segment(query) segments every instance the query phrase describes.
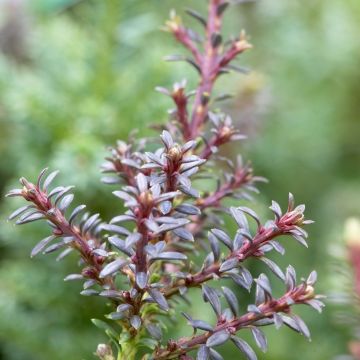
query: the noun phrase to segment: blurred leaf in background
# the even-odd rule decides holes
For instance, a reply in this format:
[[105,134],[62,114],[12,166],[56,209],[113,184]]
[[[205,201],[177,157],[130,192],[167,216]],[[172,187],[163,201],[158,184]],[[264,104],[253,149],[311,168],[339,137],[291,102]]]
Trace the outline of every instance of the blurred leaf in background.
[[[45,166],[61,169],[61,180],[77,187],[77,202],[87,202],[90,210],[100,211],[105,220],[120,210],[118,203],[113,201],[110,188],[100,184],[99,166],[106,153],[106,147],[135,129],[150,134],[148,123],[166,121],[168,100],[153,91],[155,85],[171,86],[172,82],[187,78],[194,84],[194,71],[181,65],[163,63],[163,56],[180,51],[170,38],[159,30],[171,8],[179,8],[179,2],[174,0],[50,0],[1,0],[0,23],[0,185],[2,193],[13,186],[21,173],[32,179]],[[360,131],[358,94],[360,85],[360,47],[358,36],[360,25],[360,3],[356,0],[321,0],[305,5],[299,1],[279,0],[275,2],[260,1],[243,5],[229,14],[228,29],[246,29],[255,45],[254,50],[242,59],[242,65],[251,67],[255,72],[246,77],[238,75],[223,79],[219,88],[225,86],[235,94],[235,103],[229,102],[229,110],[250,139],[239,150],[254,162],[256,173],[271,179],[270,184],[262,187],[265,203],[273,199],[286,201],[288,191],[293,192],[298,200],[307,204],[310,216],[317,223],[310,232],[310,251],[305,252],[292,242],[285,244],[289,258],[281,260],[284,267],[293,262],[306,274],[315,267],[318,271],[323,294],[329,292],[333,275],[329,271],[328,247],[332,243],[341,241],[341,228],[344,219],[352,215],[360,216],[360,153],[358,142]],[[62,278],[77,267],[72,258],[59,265],[43,257],[33,260],[28,257],[31,248],[45,233],[41,227],[15,228],[2,220],[0,230],[0,359],[14,360],[27,359],[91,359],[97,343],[103,338],[89,319],[103,313],[104,303],[100,300],[80,297],[78,284],[63,283]],[[259,358],[283,360],[317,359],[326,360],[346,351],[347,331],[334,325],[332,308],[328,307],[323,316],[310,317],[306,309],[302,312],[312,331],[313,342],[309,344],[290,332],[269,330],[269,353]],[[181,1],[181,8],[190,5],[204,11],[206,2]],[[13,207],[6,201],[1,201],[1,218],[5,219]],[[173,326],[173,336],[183,335],[185,320]],[[209,314],[194,305],[191,311],[202,314],[204,320]],[[232,355],[232,349],[223,349],[229,360]],[[257,209],[264,214],[267,209]]]

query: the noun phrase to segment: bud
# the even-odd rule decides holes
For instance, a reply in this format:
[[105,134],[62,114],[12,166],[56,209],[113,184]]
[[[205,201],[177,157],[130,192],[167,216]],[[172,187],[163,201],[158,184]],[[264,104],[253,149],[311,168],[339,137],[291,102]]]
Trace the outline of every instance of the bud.
[[151,206],[154,200],[152,193],[149,191],[144,191],[146,192],[142,192],[139,197],[140,202],[143,207]]
[[313,299],[315,295],[315,291],[313,287],[314,286],[308,285],[307,286],[305,290],[304,297],[304,299],[309,300]]
[[174,144],[169,150],[167,153],[167,154],[172,161],[174,162],[178,162],[180,161],[182,157],[182,153],[181,148],[178,144]]

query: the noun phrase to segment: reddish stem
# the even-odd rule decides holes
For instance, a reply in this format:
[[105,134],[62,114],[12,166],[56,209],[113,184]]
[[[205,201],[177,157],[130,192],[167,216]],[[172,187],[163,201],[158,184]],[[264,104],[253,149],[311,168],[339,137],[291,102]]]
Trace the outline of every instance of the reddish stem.
[[[285,233],[280,227],[266,229],[260,228],[257,234],[254,238],[252,242],[246,241],[243,246],[239,249],[230,253],[225,260],[236,257],[241,262],[245,261],[248,258],[255,255],[259,250],[259,248],[274,238]],[[179,280],[169,288],[164,291],[165,297],[170,297],[178,292],[181,286],[194,287],[201,285],[203,283],[212,279],[214,275],[220,276],[221,275],[220,271],[221,263],[217,262],[197,273],[193,275],[189,275],[186,279],[181,279]]]
[[227,331],[230,335],[234,334],[241,329],[249,326],[259,320],[266,318],[271,318],[275,313],[284,312],[289,312],[290,308],[290,304],[301,304],[314,297],[312,288],[303,283],[289,291],[287,293],[277,300],[273,299],[258,306],[259,313],[249,312],[239,317],[232,320],[223,322],[214,327],[213,331],[189,338],[181,338],[176,343],[172,343],[170,349],[158,349],[153,359],[160,360],[167,360],[174,359],[181,355],[186,353],[206,343],[207,339],[213,334],[220,331]]
[[206,32],[205,53],[200,64],[201,74],[201,78],[199,86],[196,93],[190,128],[192,138],[196,138],[198,136],[199,130],[202,125],[206,120],[208,112],[208,101],[204,101],[204,96],[208,98],[211,93],[215,81],[218,74],[218,49],[213,47],[212,42],[212,34],[219,34],[221,29],[221,16],[218,15],[218,7],[222,2],[222,0],[211,0],[209,4],[207,25]]

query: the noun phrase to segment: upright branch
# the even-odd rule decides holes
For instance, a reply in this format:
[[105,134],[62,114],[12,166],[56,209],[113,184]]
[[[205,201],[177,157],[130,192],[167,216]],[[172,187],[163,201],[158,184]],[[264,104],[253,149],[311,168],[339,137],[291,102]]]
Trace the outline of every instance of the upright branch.
[[[285,235],[290,235],[303,245],[307,246],[304,226],[312,222],[304,218],[305,205],[295,206],[293,196],[289,195],[287,210],[283,213],[278,203],[273,202],[270,208],[274,214],[274,219],[263,223],[252,209],[237,204],[244,198],[251,200],[250,193],[257,193],[256,184],[264,179],[254,175],[250,163],[244,164],[240,156],[235,160],[219,155],[219,147],[244,138],[228,115],[212,109],[214,84],[220,75],[239,68],[231,63],[238,55],[251,47],[243,33],[229,42],[223,42],[221,30],[224,13],[230,4],[227,0],[210,0],[207,18],[192,10],[186,12],[202,24],[205,34],[204,38],[184,25],[180,17],[172,13],[166,27],[190,53],[191,57],[171,56],[168,60],[184,60],[193,65],[200,75],[199,85],[193,93],[186,90],[186,81],[177,82],[171,90],[156,88],[172,99],[176,108],[170,112],[172,121],[160,135],[157,148],[147,140],[130,137],[129,144],[119,140],[101,169],[107,175],[101,180],[116,187],[112,194],[127,208],[123,213],[115,216],[107,223],[101,221],[99,214],[82,213],[86,205],[80,205],[69,211],[75,195],[70,193],[71,187],[57,186],[51,190],[50,186],[57,175],[56,171],[46,176],[47,169],[42,170],[35,184],[21,177],[22,188],[9,191],[8,196],[22,197],[28,204],[14,211],[9,218],[19,225],[44,220],[50,225],[51,235],[39,242],[31,252],[31,257],[41,253],[46,254],[61,250],[58,261],[75,250],[80,256],[78,273],[68,275],[65,280],[83,280],[82,295],[100,296],[108,300],[111,309],[104,320],[93,319],[94,324],[106,332],[110,342],[98,346],[96,354],[102,360],[135,360],[148,349],[142,360],[192,359],[191,351],[196,350],[198,360],[223,358],[214,348],[229,340],[249,359],[256,360],[256,355],[248,343],[235,335],[247,328],[252,332],[256,345],[265,352],[268,342],[259,327],[273,324],[278,328],[284,324],[309,338],[309,332],[303,321],[292,313],[292,305],[306,304],[321,312],[323,304],[313,290],[316,279],[315,272],[296,286],[296,271],[290,264],[285,273],[268,255],[274,250],[283,255],[286,251],[279,242]],[[163,341],[163,331],[176,316],[179,299],[187,301],[187,293],[201,288],[203,301],[211,306],[216,316],[216,323],[210,324],[189,314],[183,314],[193,331],[192,336]],[[263,272],[255,280],[245,264],[248,258],[258,259],[285,284],[286,290],[280,297],[274,297],[269,279]],[[247,312],[241,315],[237,298],[240,291],[250,291],[255,282],[256,288],[254,304],[249,304]],[[224,218],[230,214],[239,228],[231,236],[224,227]],[[217,186],[206,190],[201,181],[205,178],[216,179]],[[223,286],[223,279],[232,279],[230,287],[213,288],[212,281],[217,280]],[[237,205],[224,209],[222,200],[229,197]],[[252,232],[248,218],[255,222],[256,230]]]
[[[225,0],[210,0],[208,8],[208,17],[205,19],[195,12],[190,12],[205,28],[205,38],[203,42],[203,51],[201,53],[191,38],[191,32],[182,25],[181,18],[173,14],[167,24],[168,30],[174,34],[175,38],[191,51],[194,59],[184,59],[191,63],[198,71],[200,75],[200,80],[198,88],[196,89],[191,118],[189,126],[184,135],[187,140],[190,138],[194,139],[199,136],[203,125],[206,121],[208,117],[208,111],[214,85],[218,77],[224,72],[229,71],[228,64],[241,53],[253,47],[248,43],[244,32],[242,31],[240,37],[231,42],[230,46],[223,45],[223,41],[221,33],[223,17],[225,10],[230,3]],[[174,58],[169,59],[174,61]]]

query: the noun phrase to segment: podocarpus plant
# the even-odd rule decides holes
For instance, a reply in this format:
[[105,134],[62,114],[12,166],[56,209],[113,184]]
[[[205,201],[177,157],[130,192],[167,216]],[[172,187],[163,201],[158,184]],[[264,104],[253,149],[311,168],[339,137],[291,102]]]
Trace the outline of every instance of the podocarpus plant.
[[[261,350],[267,351],[267,339],[259,327],[272,324],[278,328],[284,324],[309,338],[307,326],[292,310],[293,305],[306,304],[321,312],[323,304],[314,293],[315,271],[297,284],[294,268],[290,265],[284,274],[278,265],[267,257],[272,249],[284,255],[284,249],[277,240],[288,234],[305,246],[307,234],[303,226],[312,222],[304,218],[304,205],[295,206],[293,196],[289,195],[288,206],[284,213],[276,201],[270,206],[275,218],[263,224],[256,213],[247,207],[223,208],[222,201],[225,197],[236,199],[248,198],[250,192],[257,192],[255,184],[263,179],[254,175],[251,166],[238,158],[236,162],[218,155],[218,149],[224,144],[243,139],[229,117],[214,107],[213,87],[220,75],[233,71],[244,71],[231,62],[240,54],[251,48],[243,31],[239,37],[224,42],[221,35],[223,16],[230,3],[225,0],[209,0],[208,17],[204,18],[195,11],[189,10],[189,14],[205,27],[205,38],[185,27],[180,17],[173,13],[165,28],[190,52],[190,57],[170,56],[169,61],[185,60],[198,71],[200,79],[197,89],[187,93],[185,82],[175,84],[172,90],[157,88],[173,100],[175,108],[171,112],[171,119],[160,136],[159,149],[149,153],[148,141],[131,138],[129,144],[119,141],[102,169],[111,175],[104,178],[105,183],[117,184],[120,188],[113,194],[123,202],[127,210],[124,214],[116,216],[108,223],[104,223],[98,215],[83,214],[86,205],[77,206],[70,212],[69,208],[74,198],[71,186],[49,188],[58,171],[46,175],[47,168],[42,171],[35,184],[21,177],[22,189],[11,190],[7,196],[19,196],[31,203],[13,212],[9,219],[18,218],[17,225],[45,219],[53,231],[51,235],[38,243],[32,251],[31,256],[61,251],[58,260],[74,251],[80,255],[79,273],[67,276],[65,280],[83,280],[83,295],[101,296],[108,300],[113,309],[106,317],[107,321],[93,320],[109,337],[109,344],[99,344],[96,353],[100,359],[193,359],[223,359],[214,348],[230,340],[249,359],[256,359],[255,351],[240,337],[243,331],[249,328]],[[181,313],[194,332],[187,337],[164,341],[162,333],[167,321],[180,316],[176,310],[179,298],[187,301],[187,292],[193,288],[201,299],[210,305],[218,320],[213,324],[194,318],[195,314]],[[286,289],[281,297],[274,298],[268,277],[263,273],[255,279],[245,265],[249,258],[261,260],[285,285]],[[249,291],[255,287],[254,304],[249,304],[245,313],[240,313],[236,292],[242,289]],[[219,178],[215,189],[208,191],[193,189],[191,180],[215,175]],[[237,225],[236,234],[229,234],[222,220],[227,215],[231,216]],[[216,162],[224,163],[228,170],[221,176],[216,170]],[[250,231],[248,218],[256,224],[256,231]],[[224,279],[231,279],[235,292],[223,284],[230,284]]]

